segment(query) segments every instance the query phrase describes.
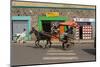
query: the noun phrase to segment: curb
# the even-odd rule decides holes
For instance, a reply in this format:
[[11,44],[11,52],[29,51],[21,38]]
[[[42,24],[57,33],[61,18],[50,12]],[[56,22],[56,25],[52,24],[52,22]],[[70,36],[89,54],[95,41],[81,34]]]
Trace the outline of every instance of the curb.
[[[74,44],[78,45],[85,44],[94,44],[95,41],[93,40],[76,40],[75,39]],[[61,41],[53,41],[52,44],[55,45],[59,45],[60,44],[61,45],[62,44]],[[26,43],[22,45],[26,45],[33,44],[36,42],[34,41],[26,41]],[[13,43],[13,42],[12,41],[12,43]]]
[[[75,44],[89,44],[87,43],[91,44],[89,43],[94,43],[94,40],[88,41],[90,40],[85,41],[87,40],[83,41],[74,41]],[[52,43],[56,44],[60,44],[62,42],[60,41],[53,41]],[[34,43],[36,41],[26,41],[26,43]]]

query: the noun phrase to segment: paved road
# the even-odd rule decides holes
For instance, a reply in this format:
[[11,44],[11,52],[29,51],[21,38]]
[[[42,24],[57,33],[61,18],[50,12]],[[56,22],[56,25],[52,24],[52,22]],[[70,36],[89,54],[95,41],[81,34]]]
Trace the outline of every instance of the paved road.
[[11,65],[25,65],[29,64],[27,65],[34,64],[40,64],[51,63],[55,63],[68,62],[83,61],[94,61],[95,59],[95,50],[92,43],[90,44],[75,44],[75,46],[73,48],[65,50],[61,50],[63,49],[61,48],[60,44],[58,45],[54,44],[51,48],[42,49],[44,48],[37,48],[35,47],[31,44],[27,43],[23,45],[15,44],[13,43],[11,46]]

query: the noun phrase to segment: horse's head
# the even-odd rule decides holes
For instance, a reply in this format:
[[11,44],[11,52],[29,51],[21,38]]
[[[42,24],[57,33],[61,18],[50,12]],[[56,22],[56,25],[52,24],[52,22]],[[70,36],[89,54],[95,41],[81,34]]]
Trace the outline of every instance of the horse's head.
[[31,30],[29,33],[29,34],[33,34],[31,33],[35,32],[35,28],[33,26]]

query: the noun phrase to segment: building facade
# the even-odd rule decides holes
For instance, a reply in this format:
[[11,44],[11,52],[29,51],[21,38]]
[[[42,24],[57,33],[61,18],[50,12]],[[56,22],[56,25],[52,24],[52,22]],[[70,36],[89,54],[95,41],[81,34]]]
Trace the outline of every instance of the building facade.
[[[18,28],[22,28],[26,27],[28,31],[27,31],[28,33],[30,29],[31,31],[31,27],[35,27],[37,30],[42,31],[43,26],[45,29],[45,26],[48,26],[48,29],[49,27],[48,25],[49,23],[50,21],[50,23],[57,22],[63,22],[68,21],[74,19],[75,19],[76,23],[77,21],[78,23],[81,27],[80,27],[82,31],[78,32],[80,33],[82,33],[78,35],[79,39],[84,39],[83,36],[83,30],[82,30],[84,26],[82,25],[91,25],[92,27],[92,32],[90,33],[92,38],[89,39],[93,39],[95,36],[95,19],[96,15],[95,12],[96,12],[95,8],[96,10],[95,6],[81,5],[77,5],[63,4],[59,4],[47,3],[29,2],[24,2],[12,1],[11,13],[12,19],[12,23],[14,23],[15,26],[11,25],[13,26],[12,27],[15,29],[13,30],[17,30],[16,27],[15,27],[17,24],[16,23],[20,24],[19,25],[23,25]],[[51,13],[55,12],[59,14],[56,16],[49,16],[48,18],[47,14],[48,12]],[[35,37],[33,34],[32,36],[32,40],[36,40],[35,39]],[[80,18],[86,18],[84,19],[78,19]],[[48,24],[44,24],[46,23],[44,22],[48,22],[48,23]],[[31,40],[29,37],[27,38],[30,40]],[[18,23],[19,21],[21,23]],[[94,20],[91,20],[92,19]],[[85,34],[84,35],[85,37]],[[87,38],[87,35],[86,36]]]

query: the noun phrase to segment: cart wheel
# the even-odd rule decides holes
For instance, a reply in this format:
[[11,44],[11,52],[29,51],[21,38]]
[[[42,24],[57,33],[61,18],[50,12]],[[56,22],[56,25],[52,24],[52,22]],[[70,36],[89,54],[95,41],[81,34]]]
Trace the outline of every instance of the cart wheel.
[[65,43],[64,45],[64,49],[71,49],[74,45],[74,43],[70,43],[72,42],[68,43]]
[[65,45],[64,43],[65,49],[68,49],[70,47],[70,43],[66,43]]
[[69,47],[70,49],[74,47],[74,43],[72,42],[70,42],[69,45],[68,49]]

